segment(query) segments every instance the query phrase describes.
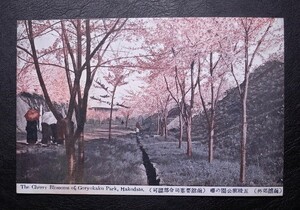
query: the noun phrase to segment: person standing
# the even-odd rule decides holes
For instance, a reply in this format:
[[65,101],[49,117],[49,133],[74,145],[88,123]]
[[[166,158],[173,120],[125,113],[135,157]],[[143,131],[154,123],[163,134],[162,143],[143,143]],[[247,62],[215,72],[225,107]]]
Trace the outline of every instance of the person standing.
[[[51,111],[46,111],[42,116],[42,123],[44,132],[43,132],[45,139],[44,144],[46,144],[51,141],[55,144],[57,143],[57,133],[56,129],[57,125],[57,120],[54,115]],[[42,143],[43,145],[43,142]]]
[[26,129],[27,133],[27,143],[30,144],[35,144],[37,141],[37,123],[38,125],[37,121],[27,121]]
[[27,122],[26,126],[27,138],[27,143],[30,144],[35,144],[37,141],[37,131],[39,116],[39,111],[36,109],[30,108],[26,113],[24,116],[25,117]]
[[42,122],[41,124],[42,128],[42,142],[41,140],[42,146],[47,145],[48,145],[48,144],[51,140],[51,135],[52,133],[50,125],[49,125],[46,123]]
[[141,131],[141,127],[138,121],[136,124],[136,135],[138,135]]
[[52,143],[57,144],[58,135],[57,132],[57,123],[53,123],[50,125],[52,136],[51,135]]

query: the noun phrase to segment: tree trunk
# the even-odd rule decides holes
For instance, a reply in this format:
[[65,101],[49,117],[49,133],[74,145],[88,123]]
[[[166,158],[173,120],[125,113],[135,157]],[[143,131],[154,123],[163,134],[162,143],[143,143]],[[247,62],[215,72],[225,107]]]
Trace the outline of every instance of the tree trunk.
[[68,183],[70,184],[74,184],[76,180],[76,163],[75,150],[75,146],[70,143],[72,140],[67,138],[66,141],[66,152],[68,164]]
[[243,110],[243,117],[242,115],[243,120],[242,131],[241,148],[241,156],[240,173],[240,182],[244,184],[245,182],[246,164],[246,148],[247,130],[246,112],[246,110],[244,110],[247,107],[244,107]]
[[115,85],[113,91],[112,95],[111,106],[110,111],[109,126],[109,135],[108,139],[111,140],[111,135],[112,121],[112,115],[113,109],[114,97],[116,89],[116,87]]
[[163,118],[160,118],[160,122],[159,131],[159,135],[162,136],[164,135],[164,123],[162,119]]
[[165,116],[164,119],[164,136],[166,140],[167,138],[167,134],[168,136],[167,129],[167,116]]
[[243,89],[244,90],[242,96],[242,126],[241,145],[241,154],[240,173],[240,181],[243,185],[244,184],[246,180],[246,151],[247,131],[247,101],[249,82],[249,74],[250,74],[248,62],[249,55],[248,54],[248,31],[246,31],[245,38],[245,74],[244,79],[245,85]]
[[246,180],[246,154],[247,148],[246,150],[247,134],[247,100],[248,90],[249,76],[247,72],[245,83],[245,87],[242,101],[242,127],[241,146],[241,155],[240,174],[240,182],[244,184]]
[[158,112],[157,123],[157,135],[160,135],[160,117]]
[[191,125],[192,121],[192,116],[188,116],[187,122],[187,126],[186,131],[187,129],[187,154],[190,158],[192,155],[192,144],[191,131],[192,123]]
[[126,116],[125,127],[128,128],[128,122],[129,116],[128,115]]
[[214,118],[212,118],[211,121],[211,123],[209,127],[209,162],[211,163],[213,160],[213,154],[214,138]]
[[[214,127],[214,113],[215,109],[214,98],[214,86],[213,82],[210,83],[211,95],[211,105],[210,120],[210,124],[208,119],[209,127],[209,162],[211,163],[213,159],[213,145]],[[210,75],[212,79],[213,77],[213,70],[214,72],[213,64],[213,54],[211,51],[210,56]]]
[[61,127],[57,129],[62,129],[64,133],[65,143],[66,152],[67,160],[67,169],[68,169],[67,173],[68,173],[67,180],[69,184],[74,184],[76,181],[76,162],[75,145],[76,139],[74,139],[74,133],[72,128],[71,121],[67,119],[63,119],[59,121],[58,126],[62,126]]
[[78,144],[78,159],[77,164],[76,179],[76,183],[82,183],[83,179],[84,169],[84,134],[85,133],[81,132],[80,137]]
[[183,121],[182,114],[179,114],[179,124],[180,128],[179,126],[180,131],[179,136],[179,143],[178,148],[181,148],[183,136],[183,124],[184,126]]

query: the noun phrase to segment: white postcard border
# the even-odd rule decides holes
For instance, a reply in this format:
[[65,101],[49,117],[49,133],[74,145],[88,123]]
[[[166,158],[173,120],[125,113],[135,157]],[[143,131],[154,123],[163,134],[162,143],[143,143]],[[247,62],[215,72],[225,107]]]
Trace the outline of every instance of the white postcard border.
[[211,187],[205,186],[146,186],[124,185],[97,185],[75,184],[46,184],[24,183],[16,183],[16,192],[20,194],[58,194],[81,195],[149,195],[178,196],[273,196],[283,196],[283,186],[267,187],[244,187],[238,186],[234,187],[212,186]]

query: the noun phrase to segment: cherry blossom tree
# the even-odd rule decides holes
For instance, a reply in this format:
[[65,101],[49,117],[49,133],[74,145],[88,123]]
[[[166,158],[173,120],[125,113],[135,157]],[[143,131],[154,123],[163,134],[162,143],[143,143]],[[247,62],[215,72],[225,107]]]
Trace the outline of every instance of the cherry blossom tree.
[[[103,23],[98,23],[94,21],[86,20],[79,20],[61,21],[56,21],[53,23],[49,21],[42,22],[29,20],[22,23],[24,28],[23,37],[18,43],[17,47],[24,52],[29,60],[28,62],[33,62],[45,100],[49,108],[59,122],[64,127],[65,133],[65,138],[66,152],[68,163],[68,183],[81,182],[83,173],[84,150],[83,149],[83,136],[84,126],[86,119],[87,106],[89,91],[96,71],[99,66],[92,68],[93,63],[92,59],[98,56],[98,59],[105,54],[107,47],[118,32],[120,32],[126,21],[121,19],[109,20]],[[67,116],[63,119],[54,106],[47,89],[43,75],[41,70],[45,64],[49,65],[62,67],[66,72],[70,95]],[[45,51],[43,55],[37,50],[36,41],[40,37],[49,35],[49,29],[52,31],[59,30],[59,38],[54,41]],[[77,128],[73,132],[72,125],[72,118],[74,110],[76,114]],[[78,153],[76,161],[76,154],[75,143],[78,142]],[[57,52],[57,48],[63,49],[63,53],[50,53]],[[47,55],[47,59],[42,58],[44,54]],[[85,81],[81,81],[84,73]],[[72,64],[72,69],[69,60]]]
[[209,137],[208,148],[208,158],[209,162],[212,162],[213,158],[214,138],[215,132],[215,114],[217,105],[220,98],[225,89],[224,83],[226,80],[226,74],[228,73],[228,69],[224,61],[223,56],[226,56],[228,43],[227,42],[227,38],[228,34],[226,32],[230,25],[230,21],[226,21],[226,19],[222,18],[210,18],[205,21],[202,25],[197,25],[197,27],[203,27],[199,30],[202,30],[202,36],[199,38],[190,38],[189,40],[192,47],[197,49],[198,61],[198,76],[197,81],[198,89],[198,93],[200,97],[201,104],[207,123]]
[[[115,103],[115,97],[117,89],[117,88],[127,84],[126,78],[129,74],[127,71],[122,68],[115,68],[117,67],[110,69],[108,75],[104,77],[105,80],[112,89],[108,89],[110,88],[104,84],[99,80],[96,80],[97,87],[100,88],[106,92],[108,94],[102,95],[101,94],[98,98],[93,96],[92,98],[99,101],[110,105],[110,109],[109,128],[109,140],[111,140],[112,119],[113,108],[116,106],[121,106],[123,105],[119,102]],[[106,101],[105,98],[111,98],[110,102]]]
[[[235,18],[236,23],[236,27],[232,29],[235,31],[230,38],[234,44],[231,57],[234,54],[234,58],[231,60],[230,65],[231,71],[235,82],[238,89],[242,105],[242,118],[241,141],[241,152],[240,175],[240,182],[245,184],[246,178],[246,173],[247,133],[248,124],[247,121],[247,109],[249,85],[249,78],[250,74],[255,67],[255,63],[259,58],[262,60],[268,59],[263,55],[263,52],[267,52],[271,47],[278,44],[283,44],[278,40],[282,40],[282,36],[270,36],[275,19],[271,18]],[[240,83],[235,69],[241,69],[241,72],[243,72],[243,78]]]
[[[171,91],[167,80],[165,76],[165,81],[168,91],[178,106],[180,111],[180,115],[181,115],[186,127],[187,141],[187,155],[192,157],[192,137],[191,133],[192,129],[192,112],[194,104],[195,92],[197,84],[195,78],[196,78],[195,73],[196,73],[194,68],[195,64],[195,60],[192,60],[189,68],[184,66],[180,68],[180,74],[177,63],[174,68],[175,74],[174,79],[175,77],[176,94],[179,94],[179,98],[175,96],[175,94]],[[173,47],[172,50],[174,57],[178,56],[178,55]],[[181,66],[183,63],[187,63],[182,61]]]
[[[197,83],[198,83],[198,89],[201,102],[207,122],[208,126],[209,140],[209,153],[208,158],[211,163],[213,159],[214,133],[215,125],[215,114],[218,101],[219,100],[225,78],[225,72],[216,72],[216,68],[220,65],[221,56],[220,54],[215,62],[213,60],[213,51],[209,55],[209,73],[205,79],[205,76],[200,79],[201,75],[201,64],[199,59],[198,65],[199,63],[198,70],[198,75],[199,75]],[[201,80],[206,80],[207,80],[202,83],[201,84]],[[210,93],[210,98],[208,94],[208,93]],[[204,96],[204,92],[206,93]]]
[[167,130],[168,114],[170,107],[171,97],[167,90],[162,76],[158,76],[156,77],[148,80],[149,85],[150,86],[145,89],[144,93],[148,96],[148,98],[145,102],[145,106],[150,107],[150,104],[156,104],[154,113],[158,114],[157,115],[157,134],[163,136],[167,139]]

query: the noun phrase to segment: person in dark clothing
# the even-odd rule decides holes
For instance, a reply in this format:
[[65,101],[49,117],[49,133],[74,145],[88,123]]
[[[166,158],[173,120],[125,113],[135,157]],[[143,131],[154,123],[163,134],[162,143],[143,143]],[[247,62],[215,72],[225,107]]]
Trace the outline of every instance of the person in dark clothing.
[[57,144],[64,144],[66,133],[66,119],[60,119],[62,120],[58,120],[56,126],[56,132],[57,136],[56,141]]
[[43,123],[41,124],[42,128],[42,139],[41,143],[44,145],[46,145],[50,142],[52,133],[50,126],[47,123]]
[[136,124],[136,135],[139,135],[141,131],[142,128],[141,127],[138,121]]
[[37,128],[38,122],[36,121],[29,121],[27,120],[26,130],[27,132],[27,143],[30,144],[35,144],[37,141]]
[[58,138],[57,129],[57,125],[58,124],[54,123],[50,125],[52,133],[52,141],[53,143],[57,143]]

